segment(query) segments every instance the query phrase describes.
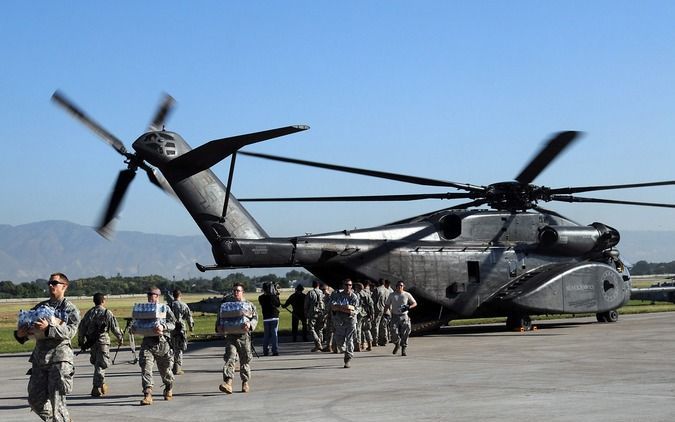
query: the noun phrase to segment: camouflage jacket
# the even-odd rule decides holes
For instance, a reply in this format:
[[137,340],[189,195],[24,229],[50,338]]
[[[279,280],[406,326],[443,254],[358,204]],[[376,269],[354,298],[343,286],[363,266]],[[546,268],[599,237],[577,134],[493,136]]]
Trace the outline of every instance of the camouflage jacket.
[[100,305],[97,305],[86,312],[79,325],[78,334],[78,341],[81,347],[84,344],[86,336],[90,341],[96,337],[99,344],[110,344],[110,339],[108,333],[112,332],[119,341],[122,339],[122,333],[119,327],[118,322],[111,311]]
[[[71,340],[77,332],[80,319],[79,311],[76,306],[65,298],[58,300],[53,300],[49,299],[41,302],[32,308],[35,309],[41,306],[49,306],[55,309],[55,316],[60,319],[64,323],[57,325],[50,323],[45,332],[45,338],[37,340],[35,347],[29,361],[37,365],[47,365],[60,362],[73,362],[74,356],[71,344]],[[15,338],[22,344],[28,340],[28,337],[17,337],[15,332]]]
[[190,309],[187,304],[179,300],[174,300],[170,306],[173,312],[176,319],[176,325],[175,329],[172,333],[172,335],[180,335],[185,336],[188,328],[192,331],[194,327],[194,321],[192,313]]

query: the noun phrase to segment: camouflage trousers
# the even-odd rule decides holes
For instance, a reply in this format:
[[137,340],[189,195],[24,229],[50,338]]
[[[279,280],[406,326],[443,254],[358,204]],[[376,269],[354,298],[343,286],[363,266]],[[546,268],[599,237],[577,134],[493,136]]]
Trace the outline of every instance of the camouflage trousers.
[[360,339],[361,343],[372,343],[373,337],[371,331],[371,327],[372,321],[370,316],[364,316],[361,321],[361,335]]
[[400,346],[404,348],[408,346],[408,340],[411,330],[411,324],[410,319],[407,314],[399,315],[393,314],[391,318],[390,328],[392,343]]
[[70,362],[59,362],[41,366],[42,365],[33,364],[30,378],[27,389],[28,393],[28,401],[31,408],[43,421],[66,422],[70,421],[69,415],[66,405],[66,395],[72,391],[73,385],[74,365]]
[[110,365],[110,355],[109,351],[110,347],[109,344],[94,343],[90,351],[90,363],[94,366],[93,383],[93,387],[101,387],[105,382],[105,371]]
[[171,346],[173,350],[174,358],[174,368],[180,368],[183,363],[183,352],[187,350],[188,342],[186,336],[182,333],[174,335],[171,336]]
[[390,341],[391,335],[390,330],[391,316],[387,314],[382,314],[378,324],[378,336],[377,341],[379,345],[384,346]]
[[356,330],[356,324],[357,322],[355,317],[333,315],[332,319],[335,332],[334,333],[334,339],[336,346],[343,349],[345,359],[350,359],[353,357],[354,349],[354,338]]
[[324,337],[323,335],[323,331],[325,323],[325,317],[321,314],[315,314],[307,318],[307,322],[308,330],[312,337],[313,343],[321,345],[323,342]]
[[223,367],[223,379],[226,383],[234,377],[235,368],[235,364],[238,358],[240,362],[240,377],[243,382],[248,382],[250,378],[250,363],[252,359],[251,338],[249,334],[231,335],[225,335],[225,350],[224,357],[225,363]]
[[163,335],[158,337],[145,337],[142,342],[139,357],[139,363],[142,373],[142,387],[144,392],[148,388],[152,388],[154,383],[153,378],[153,370],[155,361],[165,388],[172,389],[174,381],[174,375],[172,371],[173,363],[173,352],[169,343]]

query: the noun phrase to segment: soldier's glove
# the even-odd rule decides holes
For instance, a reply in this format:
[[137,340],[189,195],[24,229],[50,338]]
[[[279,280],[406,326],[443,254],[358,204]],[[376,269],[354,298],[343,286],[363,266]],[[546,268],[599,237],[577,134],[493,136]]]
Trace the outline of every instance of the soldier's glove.
[[407,312],[410,308],[410,306],[408,305],[401,305],[400,310],[401,313]]

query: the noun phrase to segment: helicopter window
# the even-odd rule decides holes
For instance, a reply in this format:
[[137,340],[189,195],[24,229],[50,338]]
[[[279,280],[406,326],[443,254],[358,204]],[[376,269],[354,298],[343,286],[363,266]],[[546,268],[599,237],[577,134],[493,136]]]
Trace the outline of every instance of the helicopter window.
[[165,146],[168,147],[176,148],[175,147],[175,143],[171,142],[166,142]]
[[477,261],[467,261],[467,265],[468,281],[471,283],[480,283],[480,273],[479,262]]
[[443,217],[439,220],[441,232],[442,237],[448,240],[453,239],[457,237],[461,234],[461,218],[457,215],[451,214]]
[[166,150],[166,155],[175,155],[175,150]]

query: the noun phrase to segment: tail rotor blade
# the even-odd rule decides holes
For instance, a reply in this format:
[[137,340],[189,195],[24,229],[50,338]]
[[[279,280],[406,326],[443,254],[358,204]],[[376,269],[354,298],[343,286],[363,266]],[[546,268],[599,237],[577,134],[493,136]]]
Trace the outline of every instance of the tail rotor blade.
[[166,93],[159,107],[148,128],[149,131],[160,131],[164,129],[165,122],[175,103],[175,99]]
[[66,98],[61,92],[55,91],[52,96],[52,100],[93,131],[122,155],[126,156],[128,154],[123,142],[109,132],[91,118],[88,116],[71,101]]
[[107,208],[96,231],[108,240],[112,235],[113,229],[112,224],[117,215],[117,214],[129,185],[135,176],[135,169],[128,169],[120,171],[120,172],[109,200]]

